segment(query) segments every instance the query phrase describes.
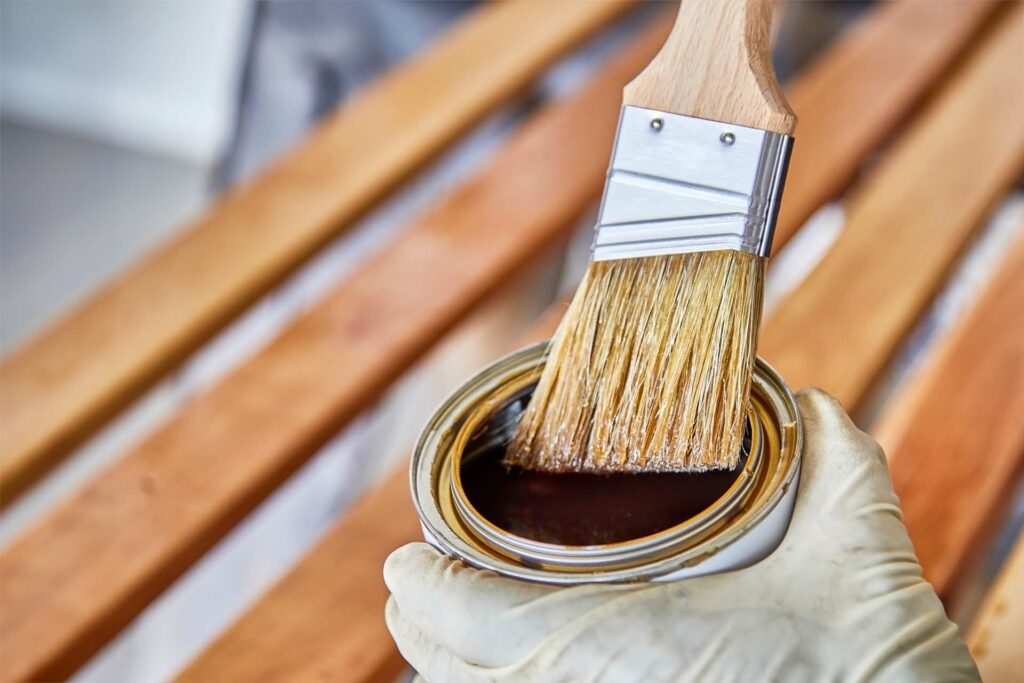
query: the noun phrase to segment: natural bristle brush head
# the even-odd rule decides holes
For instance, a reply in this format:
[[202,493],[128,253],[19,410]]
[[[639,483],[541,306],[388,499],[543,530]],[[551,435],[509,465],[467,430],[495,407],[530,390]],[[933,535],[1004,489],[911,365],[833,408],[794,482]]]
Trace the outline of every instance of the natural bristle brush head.
[[553,340],[545,368],[508,448],[505,462],[533,469],[580,472],[695,471],[736,467],[745,432],[763,290],[764,260],[752,254],[729,250],[592,262]]
[[595,232],[591,265],[551,345],[545,368],[507,450],[505,462],[533,469],[572,472],[671,472],[734,468],[739,462],[748,412],[762,302],[765,260],[769,255],[796,122],[775,78],[769,44],[772,0],[684,0],[665,46],[645,69],[625,87],[622,110]]

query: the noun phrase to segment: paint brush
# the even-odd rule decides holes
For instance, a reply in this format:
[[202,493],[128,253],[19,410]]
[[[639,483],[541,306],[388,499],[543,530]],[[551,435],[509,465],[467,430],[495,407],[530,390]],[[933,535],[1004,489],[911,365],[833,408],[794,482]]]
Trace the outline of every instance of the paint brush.
[[652,62],[624,89],[624,101],[594,239],[591,264],[550,346],[546,366],[507,451],[505,462],[533,469],[578,472],[699,471],[736,467],[745,433],[763,292],[764,276],[796,122],[775,78],[769,46],[771,0],[683,0],[668,41]]

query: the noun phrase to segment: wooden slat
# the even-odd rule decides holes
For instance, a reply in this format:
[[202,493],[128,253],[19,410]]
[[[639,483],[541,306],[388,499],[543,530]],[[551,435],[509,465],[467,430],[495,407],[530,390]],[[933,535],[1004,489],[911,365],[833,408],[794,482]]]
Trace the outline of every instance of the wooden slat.
[[[73,670],[239,520],[323,442],[366,405],[466,311],[553,240],[565,237],[565,225],[595,197],[601,185],[617,108],[619,85],[642,65],[661,38],[656,31],[643,37],[601,77],[607,79],[531,123],[488,169],[437,210],[416,223],[385,254],[366,264],[348,281],[255,358],[191,404],[175,421],[107,470],[9,550],[2,566],[0,629],[4,672],[59,674]],[[810,107],[804,114],[806,122],[820,108]],[[825,89],[818,96],[824,103],[833,93]],[[865,113],[875,105],[864,101]]]
[[798,290],[777,309],[762,334],[760,351],[793,386],[820,386],[839,398],[847,408],[854,411],[940,285],[946,274],[998,199],[1019,179],[1024,163],[1024,88],[1011,86],[1024,82],[1024,63],[1021,58],[1021,23],[1024,19],[1024,5],[1015,4],[1004,13],[982,47],[959,70],[873,172],[849,204],[846,225],[836,244]]
[[896,0],[881,4],[848,30],[786,88],[787,98],[800,120],[786,189],[775,236],[775,248],[779,249],[818,208],[839,195],[862,166],[867,151],[876,149],[913,110],[997,8],[998,2],[921,2],[917,0]]
[[[555,9],[504,7],[484,11],[420,59],[401,69],[323,125],[317,134],[279,164],[196,223],[193,228],[114,281],[63,320],[5,360],[0,428],[6,436],[0,444],[0,507],[12,501],[78,443],[307,256],[486,111],[507,98],[563,50],[610,19],[626,2],[554,3]],[[838,193],[862,162],[865,155],[920,98],[998,3],[988,0],[954,3],[892,2],[850,32],[789,89],[789,99],[803,121],[775,242],[780,247],[821,203]],[[453,95],[439,99],[428,89],[414,86],[441,77]],[[816,95],[824,87],[834,94],[827,103]],[[850,106],[870,97],[873,107]],[[473,51],[497,44],[502,49]],[[531,41],[517,40],[528,31]],[[514,40],[513,50],[502,39]]]
[[385,76],[332,116],[292,152],[252,182],[230,193],[195,224],[121,275],[56,324],[3,360],[0,416],[0,506],[10,502],[58,462],[71,449],[188,354],[488,112],[520,93],[546,66],[631,6],[630,0],[606,0],[602,2],[499,2],[486,4],[421,55]]
[[380,573],[389,550],[423,537],[409,495],[408,464],[402,465],[344,515],[343,519],[300,565],[260,600],[260,607],[233,627],[229,637],[218,642],[213,652],[202,657],[178,677],[180,681],[248,681],[252,683],[313,680],[330,681],[392,681],[404,666],[384,625],[383,608],[388,594]]
[[175,420],[97,476],[33,530],[9,548],[0,567],[0,642],[4,680],[50,679],[69,674],[355,415],[372,404],[383,390],[477,304],[556,241],[567,239],[576,219],[598,199],[617,118],[622,85],[653,55],[668,29],[660,24],[611,62],[591,84],[571,98],[546,109],[518,131],[476,176],[401,233],[385,250],[361,264],[347,280],[257,356],[186,407]]
[[995,584],[989,590],[982,605],[967,634],[968,645],[986,683],[1018,683],[1024,668],[1024,651],[1021,640],[1024,633],[1024,536],[1017,541],[1012,554],[1003,567]]
[[[383,626],[383,609],[387,594],[379,572],[386,556],[400,544],[420,537],[416,521],[407,507],[396,508],[394,499],[407,494],[406,466],[399,467],[389,479],[364,496],[358,513],[366,518],[389,519],[380,535],[364,535],[352,529],[361,523],[344,517],[304,560],[185,671],[178,680],[189,683],[241,679],[258,681],[305,677],[322,673],[326,678],[356,681],[375,680],[370,674],[377,671],[393,671],[402,663]],[[564,304],[557,304],[527,337],[532,340],[546,336],[554,329]],[[358,594],[358,610],[347,609],[343,619],[320,609],[323,604],[342,605],[352,603]],[[289,642],[287,663],[271,654],[276,643]],[[903,152],[903,164],[912,164],[915,148]],[[830,97],[829,91],[818,93],[823,102]],[[875,185],[874,192],[884,194],[885,188]],[[317,567],[331,567],[330,573],[321,572]],[[307,620],[301,616],[311,610],[313,616]],[[361,663],[350,671],[352,662]]]
[[900,498],[906,523],[927,578],[942,598],[949,598],[973,560],[980,557],[1002,519],[1024,464],[1024,239],[1015,246],[978,303],[947,339],[945,344],[896,401],[895,409],[875,432],[889,456],[893,483]]
[[[407,461],[402,463],[381,483],[365,494],[317,546],[250,611],[176,679],[180,683],[233,680],[268,682],[282,680],[391,681],[405,665],[384,625],[383,612],[388,593],[380,571],[390,551],[423,536],[410,498]],[[519,347],[550,337],[564,312],[564,302],[552,306],[514,346]],[[268,648],[271,643],[289,643],[286,654]]]

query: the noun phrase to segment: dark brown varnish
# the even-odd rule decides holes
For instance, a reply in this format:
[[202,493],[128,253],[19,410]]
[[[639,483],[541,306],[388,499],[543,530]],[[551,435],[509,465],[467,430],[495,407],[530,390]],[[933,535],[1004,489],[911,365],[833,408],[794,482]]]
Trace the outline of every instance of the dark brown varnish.
[[575,473],[546,473],[505,465],[502,461],[505,449],[498,447],[474,456],[461,466],[462,485],[468,499],[482,516],[498,527],[513,534],[538,541],[563,545],[599,545],[635,539],[670,528],[705,510],[724,494],[742,469],[701,473],[626,473],[606,475]]

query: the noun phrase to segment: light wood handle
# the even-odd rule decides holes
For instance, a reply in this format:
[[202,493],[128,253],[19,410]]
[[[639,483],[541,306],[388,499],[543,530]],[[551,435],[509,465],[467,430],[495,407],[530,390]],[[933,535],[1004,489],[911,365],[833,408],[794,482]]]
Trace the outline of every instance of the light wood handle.
[[771,59],[770,40],[772,0],[682,0],[675,24],[664,46],[654,59],[624,90],[624,104],[714,120],[792,135],[797,119],[786,102],[776,79]]

